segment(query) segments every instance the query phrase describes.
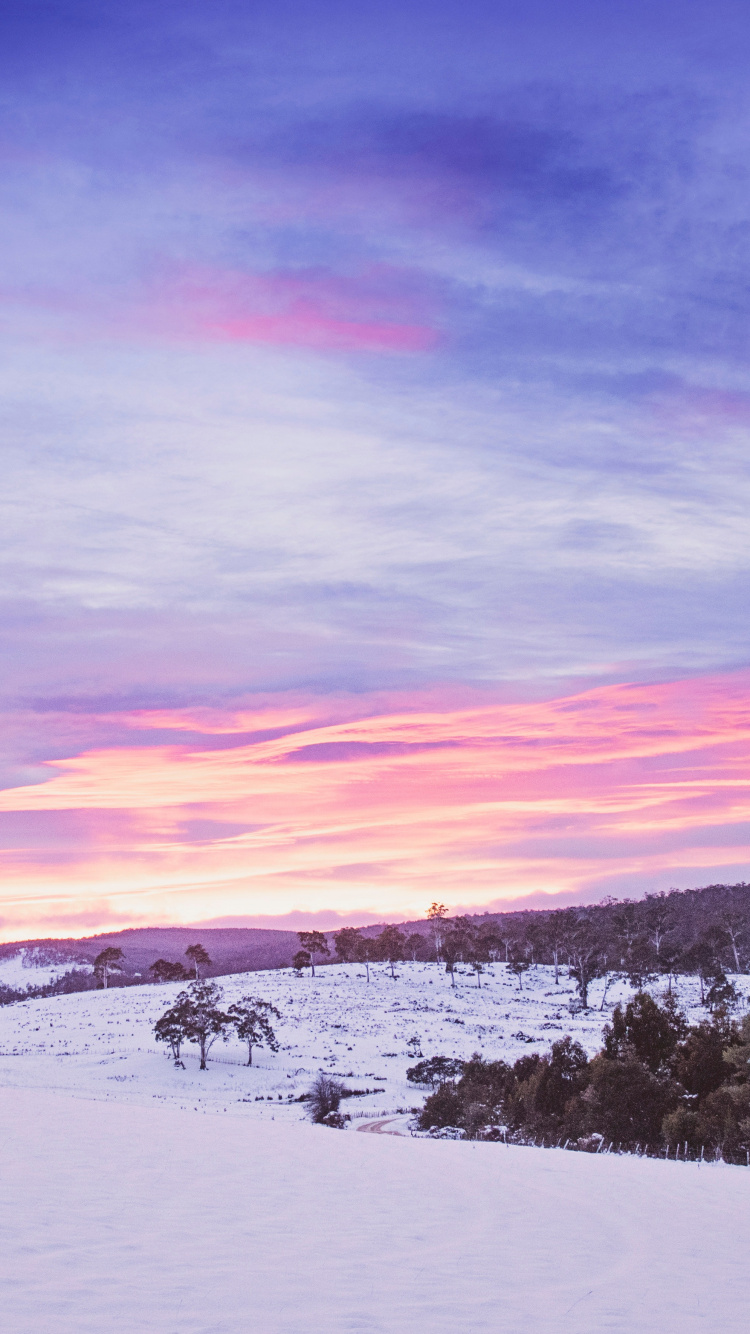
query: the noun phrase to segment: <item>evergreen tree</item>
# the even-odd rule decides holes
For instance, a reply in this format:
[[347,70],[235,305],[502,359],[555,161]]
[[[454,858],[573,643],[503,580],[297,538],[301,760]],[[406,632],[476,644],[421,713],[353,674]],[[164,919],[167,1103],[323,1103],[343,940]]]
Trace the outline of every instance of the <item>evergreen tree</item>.
[[270,1003],[257,998],[245,996],[241,1000],[230,1005],[227,1012],[239,1038],[248,1044],[248,1066],[252,1066],[252,1051],[254,1046],[265,1046],[274,1052],[278,1051],[279,1045],[270,1021],[271,1017],[280,1019],[281,1015],[278,1009]]
[[211,962],[209,955],[202,944],[195,944],[188,947],[185,952],[186,957],[191,961],[194,969],[195,981],[199,981],[199,968],[210,966]]
[[386,925],[376,938],[377,950],[379,957],[390,964],[391,976],[395,978],[395,962],[400,961],[404,958],[405,937],[395,925]]
[[163,959],[159,959],[149,966],[149,970],[154,974],[154,980],[158,983],[162,983],[185,980],[190,977],[190,973],[186,970],[182,964],[178,962],[171,962]]
[[122,971],[122,961],[124,957],[122,949],[115,947],[107,947],[98,954],[94,961],[94,975],[102,981],[103,988],[107,990],[109,974]]
[[668,1069],[670,1060],[678,1043],[685,1035],[687,1028],[684,1017],[675,1006],[660,1007],[648,993],[640,992],[629,1001],[624,1010],[620,1004],[615,1007],[611,1024],[604,1027],[604,1053],[610,1059],[628,1059],[632,1057],[641,1062],[654,1074]]
[[[174,1006],[157,1023],[155,1030],[162,1024],[165,1035],[172,1024],[180,1024],[183,1039],[198,1045],[200,1056],[200,1070],[206,1070],[208,1053],[219,1036],[226,1042],[232,1023],[230,1017],[218,1008],[223,995],[221,988],[215,983],[199,980],[178,995]],[[168,1036],[157,1039],[172,1041]]]
[[350,963],[356,960],[358,946],[361,938],[360,928],[344,927],[334,934],[333,939],[337,957],[344,962]]
[[379,956],[379,951],[377,939],[360,935],[355,947],[355,961],[364,965],[366,970],[366,977],[368,984],[370,979],[370,963],[376,961]]
[[177,1001],[175,1005],[166,1011],[157,1021],[154,1027],[156,1040],[168,1044],[176,1067],[184,1068],[180,1055],[182,1042],[186,1040],[188,1033],[188,1020],[189,1016],[187,998]]
[[303,970],[311,965],[311,957],[308,951],[301,949],[294,954],[293,958],[292,965],[297,974],[301,974]]
[[330,956],[330,950],[324,933],[315,931],[302,931],[298,933],[301,948],[309,953],[310,957],[311,975],[315,977],[315,954]]

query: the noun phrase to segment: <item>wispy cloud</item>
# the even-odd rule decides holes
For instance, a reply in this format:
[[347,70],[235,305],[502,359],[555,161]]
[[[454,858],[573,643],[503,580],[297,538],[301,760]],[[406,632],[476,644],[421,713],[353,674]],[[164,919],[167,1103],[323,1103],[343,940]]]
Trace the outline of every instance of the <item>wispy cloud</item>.
[[[0,793],[0,819],[5,845],[6,922],[28,913],[43,922],[55,898],[73,878],[88,894],[140,920],[186,920],[237,913],[272,914],[339,906],[399,915],[421,912],[425,897],[438,895],[456,906],[542,893],[585,894],[638,880],[642,889],[687,877],[691,884],[726,870],[730,877],[750,860],[750,804],[747,793],[750,740],[750,686],[746,677],[695,679],[658,686],[618,685],[542,702],[423,710],[418,695],[398,712],[384,711],[314,724],[324,702],[310,700],[303,733],[292,724],[283,735],[267,736],[277,711],[208,718],[199,710],[194,738],[164,745],[165,714],[155,714],[153,744],[98,750],[48,764],[49,781]],[[119,718],[143,737],[147,712]],[[218,750],[206,745],[213,726],[225,742]],[[188,711],[171,720],[184,732],[192,725]]]

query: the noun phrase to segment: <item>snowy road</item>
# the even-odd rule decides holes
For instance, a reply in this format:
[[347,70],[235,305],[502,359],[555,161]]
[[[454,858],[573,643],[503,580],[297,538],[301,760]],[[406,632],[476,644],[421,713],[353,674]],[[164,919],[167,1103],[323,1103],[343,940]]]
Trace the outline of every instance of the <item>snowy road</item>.
[[471,1143],[434,1142],[374,1133],[365,1135],[223,1115],[72,1098],[42,1090],[2,1089],[0,1093],[0,1131],[3,1147],[0,1202],[0,1251],[5,1269],[2,1318],[5,1334],[217,1334],[455,1334],[603,1334],[745,1334],[750,1306],[750,1173],[746,1169],[678,1164]]

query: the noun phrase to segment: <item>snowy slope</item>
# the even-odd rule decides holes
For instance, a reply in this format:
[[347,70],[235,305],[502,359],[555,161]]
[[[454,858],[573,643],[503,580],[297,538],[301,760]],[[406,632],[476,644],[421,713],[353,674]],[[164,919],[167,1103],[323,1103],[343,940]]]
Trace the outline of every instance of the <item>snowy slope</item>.
[[602,1334],[744,1334],[750,1302],[750,1171],[479,1144],[389,1138],[191,1113],[72,1099],[46,1092],[2,1089],[0,1093],[0,1131],[4,1148],[0,1190],[0,1247],[4,1270],[2,1321],[7,1334],[293,1334]]
[[[89,992],[8,1006],[0,1010],[0,1253],[5,1261],[1,1328],[9,1334],[139,1334],[456,1334],[496,1334],[688,1334],[745,1332],[750,1294],[750,1172],[742,1169],[410,1138],[402,1115],[403,1138],[354,1132],[378,1126],[374,1113],[417,1104],[423,1096],[404,1080],[416,1036],[422,1053],[518,1057],[572,1031],[593,1052],[608,1011],[569,1016],[570,983],[555,987],[550,969],[531,970],[521,991],[502,965],[490,970],[480,991],[467,973],[455,989],[436,965],[400,965],[395,982],[379,967],[368,985],[355,967],[328,967],[314,979],[280,971],[223,978],[226,1003],[247,992],[272,1000],[282,1012],[279,1055],[260,1053],[258,1065],[247,1070],[239,1043],[215,1046],[216,1061],[201,1075],[194,1052],[182,1072],[153,1041],[152,1024],[180,989],[178,985]],[[385,1090],[345,1105],[372,1118],[354,1120],[347,1134],[308,1125],[296,1096],[322,1067],[345,1075],[349,1086]],[[683,1005],[695,1000],[692,987],[681,983]]]
[[40,987],[51,984],[75,967],[78,971],[93,972],[93,966],[80,963],[44,961],[44,955],[33,949],[19,951],[13,955],[0,957],[0,984],[16,990],[24,990],[29,987]]
[[[601,1029],[619,992],[611,988],[604,1013],[593,1007],[586,1015],[572,1016],[567,1008],[574,988],[564,977],[556,988],[551,968],[540,967],[527,973],[522,992],[504,965],[496,965],[483,977],[481,990],[470,973],[460,974],[456,988],[435,964],[400,964],[394,981],[385,967],[373,968],[369,985],[355,966],[338,965],[320,970],[314,979],[284,970],[236,975],[222,979],[225,1004],[248,992],[274,1002],[283,1015],[276,1029],[282,1046],[278,1054],[255,1052],[253,1069],[245,1068],[246,1050],[235,1040],[214,1046],[208,1071],[200,1074],[195,1047],[185,1047],[185,1071],[175,1070],[165,1050],[153,1041],[152,1025],[184,984],[120,988],[28,1001],[0,1009],[0,1086],[53,1088],[92,1097],[149,1105],[155,1101],[204,1110],[231,1108],[246,1116],[300,1121],[304,1107],[289,1100],[307,1089],[320,1068],[344,1075],[350,1088],[379,1087],[384,1092],[350,1100],[345,1109],[354,1112],[388,1110],[420,1104],[424,1094],[405,1081],[406,1068],[415,1063],[408,1041],[418,1039],[412,1051],[467,1057],[474,1051],[511,1060],[532,1050],[545,1051],[556,1038],[571,1032],[592,1054],[601,1044]],[[680,981],[680,999],[688,1008],[697,998],[693,982]],[[590,996],[595,1008],[603,984],[597,983]],[[748,986],[750,979],[740,977],[738,985]]]

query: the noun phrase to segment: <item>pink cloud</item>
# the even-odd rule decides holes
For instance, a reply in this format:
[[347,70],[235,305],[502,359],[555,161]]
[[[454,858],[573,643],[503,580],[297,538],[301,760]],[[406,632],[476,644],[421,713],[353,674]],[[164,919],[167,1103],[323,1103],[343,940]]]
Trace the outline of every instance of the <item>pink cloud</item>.
[[425,351],[437,344],[438,333],[431,323],[434,304],[415,288],[413,276],[382,265],[354,277],[341,277],[325,271],[278,272],[259,274],[201,266],[187,267],[158,276],[139,318],[156,331],[172,336],[226,341],[293,345],[332,350],[395,352]]
[[100,295],[42,285],[0,288],[0,306],[16,313],[24,308],[48,313],[51,332],[63,328],[68,336],[72,321],[79,337],[92,329],[118,335],[137,335],[172,341],[201,341],[295,346],[321,350],[405,354],[430,351],[442,338],[436,325],[434,300],[416,284],[413,275],[384,265],[346,278],[324,271],[279,272],[256,274],[213,267],[172,266],[152,277],[140,293],[125,292],[103,305]]
[[[47,897],[106,901],[111,912],[141,914],[141,920],[191,920],[228,915],[330,910],[404,916],[418,911],[436,895],[456,905],[543,893],[587,894],[589,886],[672,875],[697,883],[720,868],[750,864],[750,681],[741,676],[652,685],[617,685],[551,701],[420,707],[420,696],[399,700],[396,710],[363,711],[336,721],[320,717],[321,702],[237,713],[138,711],[129,717],[134,728],[199,723],[207,743],[105,747],[49,764],[50,782],[0,792],[0,821],[15,812],[68,813],[80,831],[90,827],[71,864],[70,839],[45,837],[43,852],[11,845],[5,855],[6,920],[44,918]],[[283,736],[247,741],[248,734],[268,732],[269,717],[288,723]],[[236,747],[208,745],[212,731],[225,738],[235,730]]]

